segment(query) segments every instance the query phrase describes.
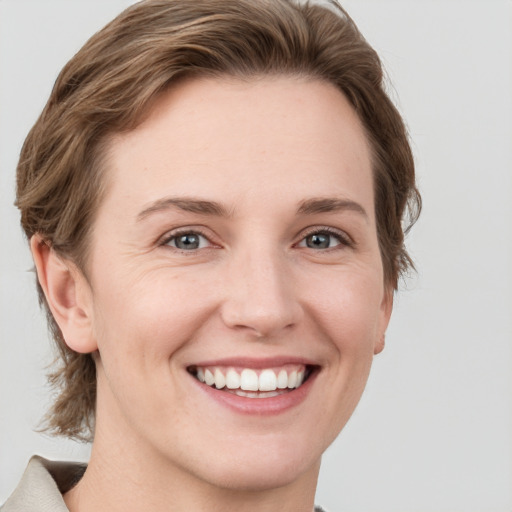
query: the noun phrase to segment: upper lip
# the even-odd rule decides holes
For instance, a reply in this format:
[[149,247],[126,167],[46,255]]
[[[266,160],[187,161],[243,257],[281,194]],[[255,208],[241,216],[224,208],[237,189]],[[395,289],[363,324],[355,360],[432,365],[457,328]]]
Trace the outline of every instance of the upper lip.
[[295,356],[286,356],[282,356],[270,357],[266,358],[240,357],[234,357],[202,361],[193,363],[187,366],[204,367],[218,366],[229,367],[240,367],[256,369],[262,369],[282,366],[288,364],[301,364],[309,366],[319,366],[317,363],[309,359]]

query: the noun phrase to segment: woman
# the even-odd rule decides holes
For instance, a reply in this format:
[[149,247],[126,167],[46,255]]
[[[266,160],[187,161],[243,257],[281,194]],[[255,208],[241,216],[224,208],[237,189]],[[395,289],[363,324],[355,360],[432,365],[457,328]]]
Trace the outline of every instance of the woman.
[[1,510],[175,510],[312,511],[321,455],[345,425],[361,396],[374,355],[382,350],[398,277],[411,263],[404,247],[401,222],[408,209],[413,220],[419,208],[412,157],[401,118],[383,91],[380,61],[345,12],[336,6],[298,5],[286,0],[150,0],[133,6],[96,34],[64,68],[43,112],[24,144],[18,169],[18,205],[37,269],[39,290],[63,364],[50,378],[61,391],[48,418],[49,430],[69,437],[94,440],[88,468],[33,459],[20,486]]

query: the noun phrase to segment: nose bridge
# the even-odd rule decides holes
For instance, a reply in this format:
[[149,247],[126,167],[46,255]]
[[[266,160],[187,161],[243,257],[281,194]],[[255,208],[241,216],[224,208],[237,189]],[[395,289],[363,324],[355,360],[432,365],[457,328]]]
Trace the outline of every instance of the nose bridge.
[[233,256],[230,266],[228,291],[223,306],[223,320],[230,327],[247,330],[259,336],[270,336],[297,323],[300,317],[301,311],[294,289],[291,269],[285,254],[276,247],[266,243],[259,243]]

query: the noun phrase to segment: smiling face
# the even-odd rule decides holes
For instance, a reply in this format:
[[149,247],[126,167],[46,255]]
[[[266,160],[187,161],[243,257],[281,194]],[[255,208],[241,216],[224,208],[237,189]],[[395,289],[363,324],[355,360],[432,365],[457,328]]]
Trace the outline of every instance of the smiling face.
[[[77,291],[89,326],[89,340],[78,349],[97,350],[98,390],[96,441],[104,447],[128,447],[142,459],[219,487],[259,489],[288,484],[307,474],[316,480],[320,456],[348,420],[362,393],[374,353],[379,352],[391,309],[390,292],[385,290],[376,229],[370,153],[361,124],[344,96],[329,83],[283,76],[248,82],[224,79],[191,80],[176,86],[159,99],[150,116],[134,131],[116,136],[110,145],[107,195],[97,214],[88,269],[88,284],[82,280]],[[73,336],[73,326],[63,328],[66,339],[84,339],[82,321],[80,336]]]

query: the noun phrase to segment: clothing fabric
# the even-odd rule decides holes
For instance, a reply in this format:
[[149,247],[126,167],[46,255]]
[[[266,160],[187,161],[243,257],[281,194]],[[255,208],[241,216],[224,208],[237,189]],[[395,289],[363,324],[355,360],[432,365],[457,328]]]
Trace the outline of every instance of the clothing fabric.
[[33,456],[30,461],[19,484],[4,505],[0,507],[0,512],[69,512],[62,495],[75,485],[79,481],[86,469],[86,465],[70,462],[49,461],[39,456]]
[[[82,477],[86,468],[85,464],[69,462],[50,461],[39,456],[34,456],[30,460],[28,465],[19,484],[3,506],[0,506],[0,512],[69,512],[62,495],[74,486]],[[315,512],[325,512],[319,507],[315,507]]]

